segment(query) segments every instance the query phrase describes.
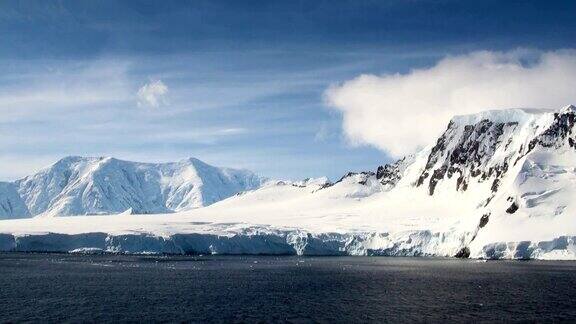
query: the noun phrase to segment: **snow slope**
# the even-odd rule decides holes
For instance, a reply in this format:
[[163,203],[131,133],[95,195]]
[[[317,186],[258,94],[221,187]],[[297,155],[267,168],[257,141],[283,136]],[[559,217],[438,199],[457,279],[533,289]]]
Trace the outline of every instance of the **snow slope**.
[[28,217],[30,214],[27,207],[22,199],[18,193],[15,185],[11,183],[4,182],[0,182],[0,219],[18,218],[23,217]]
[[[214,167],[193,158],[174,163],[139,163],[101,157],[67,157],[36,174],[17,181],[13,184],[17,189],[19,195],[24,202],[31,215],[48,217],[55,216],[110,214],[131,210],[135,214],[166,213],[206,206],[242,191],[260,187],[264,180],[249,171]],[[25,216],[29,214],[22,209],[13,213],[13,216]],[[0,197],[9,197],[1,193]]]
[[12,220],[0,221],[0,250],[99,251],[145,253],[224,253],[394,255],[423,255],[486,258],[505,258],[576,259],[576,135],[573,130],[576,119],[576,108],[569,106],[556,111],[517,109],[484,112],[479,114],[454,117],[442,135],[430,146],[416,154],[379,168],[374,172],[349,173],[333,184],[323,180],[269,183],[258,190],[243,192],[205,208],[184,211],[169,215],[134,215]]

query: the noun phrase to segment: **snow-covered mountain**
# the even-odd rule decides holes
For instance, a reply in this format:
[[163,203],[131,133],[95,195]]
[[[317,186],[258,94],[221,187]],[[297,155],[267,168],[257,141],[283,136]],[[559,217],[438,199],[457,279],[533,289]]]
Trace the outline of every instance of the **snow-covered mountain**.
[[17,218],[29,217],[30,214],[28,209],[24,202],[21,198],[17,191],[17,187],[12,183],[0,182],[0,219]]
[[[186,211],[167,216],[80,217],[64,219],[3,221],[1,229],[6,235],[0,238],[0,250],[34,250],[39,241],[58,242],[59,249],[65,251],[88,248],[118,252],[318,254],[423,255],[493,258],[521,258],[576,259],[576,131],[576,107],[568,106],[556,111],[527,109],[496,110],[452,118],[443,134],[428,147],[415,154],[372,171],[348,173],[333,184],[322,178],[296,182],[270,182],[259,189],[236,195],[205,208]],[[58,237],[42,234],[46,232],[60,233]],[[103,237],[93,238],[96,231]]]
[[16,181],[12,184],[0,185],[0,206],[4,206],[0,211],[4,217],[47,216],[86,215],[122,213],[128,210],[136,214],[165,213],[181,211],[206,206],[242,191],[255,189],[261,186],[263,179],[248,171],[213,167],[199,160],[192,158],[173,163],[140,163],[102,157],[77,157],[73,156],[64,158],[51,166],[35,174]]

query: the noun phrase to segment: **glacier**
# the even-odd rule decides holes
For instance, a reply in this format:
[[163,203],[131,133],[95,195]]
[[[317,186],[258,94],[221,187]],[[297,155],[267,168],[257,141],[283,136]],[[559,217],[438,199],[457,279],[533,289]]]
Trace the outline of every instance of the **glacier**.
[[[277,181],[259,182],[250,190],[242,190],[206,207],[191,209],[186,208],[170,214],[158,214],[163,211],[150,210],[153,214],[135,215],[117,210],[116,215],[61,217],[40,217],[0,221],[0,251],[42,251],[88,253],[258,254],[423,256],[462,257],[493,259],[576,259],[576,204],[576,135],[573,130],[576,119],[576,107],[568,106],[558,110],[516,109],[488,111],[472,115],[454,117],[435,142],[415,154],[383,166],[374,171],[350,172],[333,183],[324,178],[299,181]],[[117,180],[105,179],[103,184]]]

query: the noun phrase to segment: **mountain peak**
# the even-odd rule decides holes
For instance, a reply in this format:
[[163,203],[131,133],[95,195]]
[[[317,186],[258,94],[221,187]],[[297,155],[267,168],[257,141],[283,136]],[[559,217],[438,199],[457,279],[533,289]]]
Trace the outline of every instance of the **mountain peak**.
[[208,165],[208,164],[201,160],[194,157],[189,157],[179,161],[180,163],[194,165]]
[[502,123],[513,122],[522,123],[547,113],[552,113],[553,111],[546,109],[524,108],[512,108],[510,109],[502,109],[481,111],[481,112],[470,114],[454,116],[451,120],[451,124],[458,125],[474,125],[484,120],[488,120],[495,123]]
[[557,110],[538,108],[517,108],[501,109],[487,110],[476,113],[455,116],[451,119],[452,123],[457,124],[472,125],[484,120],[489,120],[496,123],[515,122],[519,122],[528,121],[535,117],[545,114],[559,113],[562,114],[572,112],[576,112],[576,106],[571,104]]
[[571,104],[564,107],[559,111],[561,114],[573,112],[576,112],[576,106],[575,106]]
[[493,195],[498,189],[505,174],[511,168],[517,165],[521,166],[521,161],[537,147],[548,148],[559,148],[565,146],[574,147],[576,142],[571,136],[575,118],[573,113],[576,109],[572,104],[559,110],[523,109],[492,110],[453,118],[446,130],[438,140],[435,146],[431,147],[424,170],[416,182],[418,187],[425,183],[429,184],[429,194],[433,194],[437,185],[445,179],[456,178],[456,190],[464,191],[473,183],[491,182],[489,196]]
[[77,163],[82,162],[91,162],[100,161],[108,159],[114,159],[110,157],[101,157],[103,156],[98,157],[84,156],[74,155],[70,155],[62,158],[55,162],[52,166],[59,165],[65,165]]

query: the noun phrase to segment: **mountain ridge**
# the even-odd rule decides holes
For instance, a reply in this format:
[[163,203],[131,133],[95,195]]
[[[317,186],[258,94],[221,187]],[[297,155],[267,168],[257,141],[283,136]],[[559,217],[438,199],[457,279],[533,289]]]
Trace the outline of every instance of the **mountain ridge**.
[[[30,216],[60,216],[121,213],[131,208],[134,213],[167,213],[205,206],[230,196],[240,191],[256,189],[264,183],[265,179],[247,170],[214,167],[196,158],[187,158],[177,162],[157,163],[134,162],[108,157],[93,157],[67,156],[34,174],[12,182],[18,193],[19,197],[27,207],[29,213],[25,213],[20,209],[0,209],[0,217],[8,218]],[[7,200],[6,205],[18,203],[18,198],[13,193],[1,195]]]

